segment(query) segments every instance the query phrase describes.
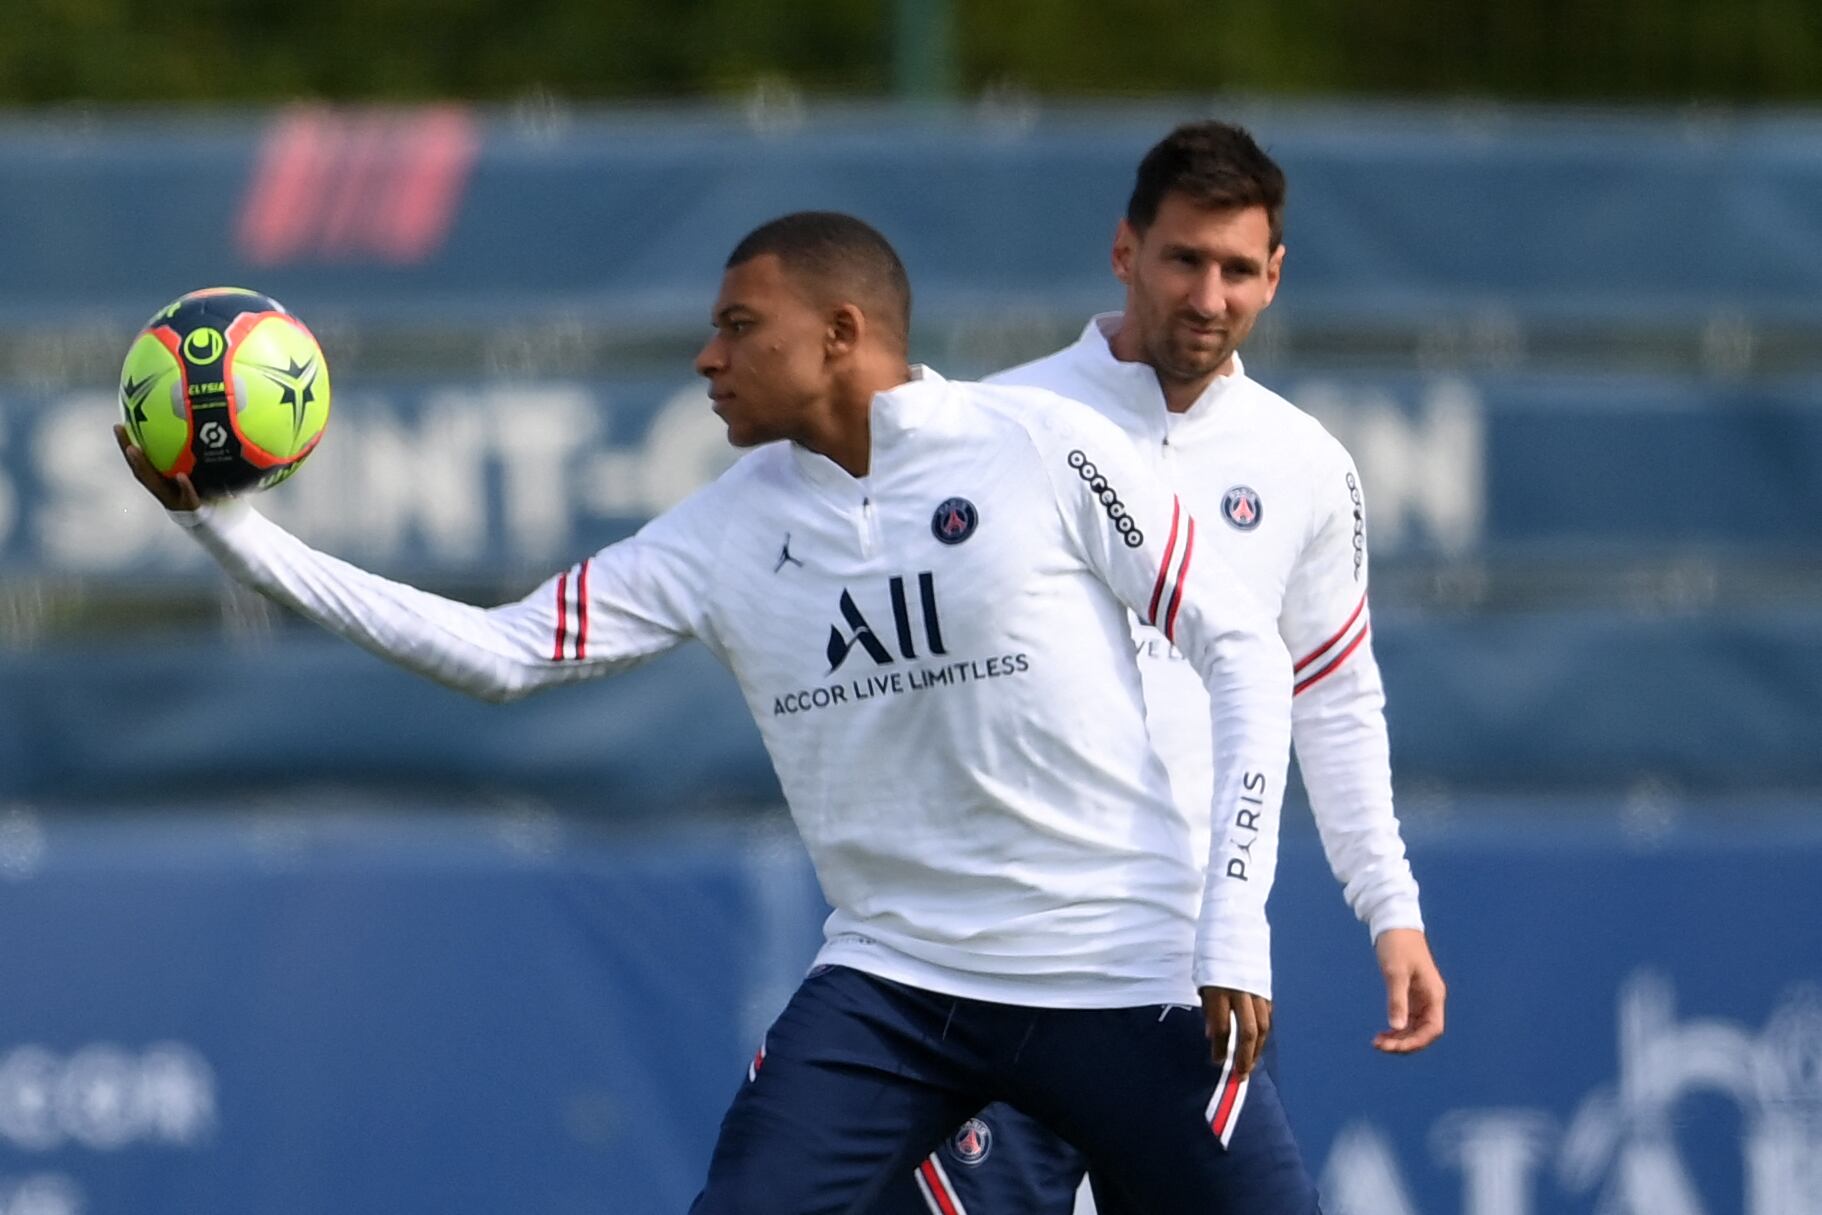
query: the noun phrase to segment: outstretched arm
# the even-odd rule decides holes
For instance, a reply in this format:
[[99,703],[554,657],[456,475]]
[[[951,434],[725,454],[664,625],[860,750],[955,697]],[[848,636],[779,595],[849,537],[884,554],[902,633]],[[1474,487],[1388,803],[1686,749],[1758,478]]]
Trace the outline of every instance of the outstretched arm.
[[243,502],[203,503],[186,477],[164,478],[120,430],[119,444],[134,475],[232,576],[336,633],[412,671],[485,700],[504,701],[560,683],[619,671],[704,631],[709,537],[696,535],[701,507],[697,499],[654,521],[638,534],[553,577],[523,601],[489,609],[464,604],[375,575],[309,547]]

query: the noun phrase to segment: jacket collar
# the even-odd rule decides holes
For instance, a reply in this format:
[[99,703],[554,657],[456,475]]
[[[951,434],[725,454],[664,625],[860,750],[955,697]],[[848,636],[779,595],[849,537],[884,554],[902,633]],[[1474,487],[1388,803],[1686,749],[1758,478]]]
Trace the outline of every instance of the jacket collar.
[[[1111,352],[1110,339],[1120,326],[1124,315],[1116,311],[1092,316],[1077,341],[1068,349],[1076,366],[1090,382],[1107,391],[1108,397],[1123,409],[1143,415],[1155,423],[1167,409],[1154,369],[1147,363],[1120,360]],[[1233,373],[1216,377],[1181,417],[1184,422],[1194,422],[1215,414],[1219,402],[1240,387],[1247,379],[1241,356],[1235,353]]]
[[[903,437],[915,432],[948,395],[948,381],[927,365],[911,365],[909,381],[874,395],[869,414],[871,453],[869,464],[870,474],[878,471],[881,454]],[[865,478],[855,478],[829,458],[791,442],[790,451],[800,473],[813,484],[843,499],[865,493]]]

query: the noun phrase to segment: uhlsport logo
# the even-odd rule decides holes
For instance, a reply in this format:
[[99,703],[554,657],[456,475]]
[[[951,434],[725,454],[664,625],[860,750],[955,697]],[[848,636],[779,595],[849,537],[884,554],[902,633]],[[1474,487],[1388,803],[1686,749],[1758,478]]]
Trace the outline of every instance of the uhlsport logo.
[[979,1117],[968,1119],[954,1134],[947,1143],[950,1154],[961,1164],[972,1166],[981,1164],[989,1155],[992,1145],[992,1134],[990,1126]]
[[226,348],[226,340],[221,332],[213,328],[204,327],[192,331],[184,341],[182,348],[185,355],[193,364],[206,365],[214,362],[222,356]]
[[1257,527],[1262,517],[1262,505],[1258,494],[1250,486],[1238,485],[1227,490],[1221,501],[1221,513],[1232,526],[1243,531],[1250,531]]
[[932,519],[931,530],[936,539],[946,545],[957,545],[968,539],[975,531],[979,523],[978,511],[972,502],[962,497],[951,497],[942,502],[936,509]]

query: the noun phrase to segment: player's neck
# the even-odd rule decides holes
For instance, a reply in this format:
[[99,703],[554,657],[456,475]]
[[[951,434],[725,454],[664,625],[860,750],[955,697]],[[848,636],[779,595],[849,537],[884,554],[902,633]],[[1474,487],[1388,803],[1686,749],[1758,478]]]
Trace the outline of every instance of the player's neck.
[[1123,322],[1108,338],[1108,349],[1116,361],[1147,364],[1154,372],[1169,413],[1186,413],[1216,379],[1234,374],[1237,369],[1235,356],[1231,354],[1218,368],[1208,374],[1189,380],[1179,380],[1166,375],[1151,359],[1137,326]]
[[823,428],[801,440],[801,445],[827,458],[856,479],[865,478],[870,470],[871,441],[869,417],[863,413],[859,418],[846,420]]
[[1192,380],[1173,380],[1157,372],[1159,386],[1169,412],[1180,414],[1190,410],[1217,379],[1233,374],[1235,370],[1235,359],[1231,356],[1215,371]]
[[902,358],[880,360],[859,365],[832,393],[825,409],[818,411],[809,433],[799,440],[801,445],[826,457],[856,479],[865,478],[870,470],[871,444],[871,408],[875,395],[903,386],[911,377],[909,366]]

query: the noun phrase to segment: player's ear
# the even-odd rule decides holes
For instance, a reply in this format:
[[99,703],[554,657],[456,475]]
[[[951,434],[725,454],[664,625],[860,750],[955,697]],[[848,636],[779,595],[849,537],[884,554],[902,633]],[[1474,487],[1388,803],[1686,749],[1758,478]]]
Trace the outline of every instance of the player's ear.
[[852,352],[866,336],[868,322],[864,313],[856,304],[845,302],[836,306],[828,318],[825,341],[825,353],[832,358],[843,356]]
[[1111,265],[1115,277],[1124,284],[1130,284],[1133,263],[1136,259],[1139,243],[1139,234],[1123,216],[1117,223],[1111,254]]
[[1263,306],[1270,304],[1279,286],[1286,249],[1281,243],[1269,256],[1265,269],[1266,292]]

